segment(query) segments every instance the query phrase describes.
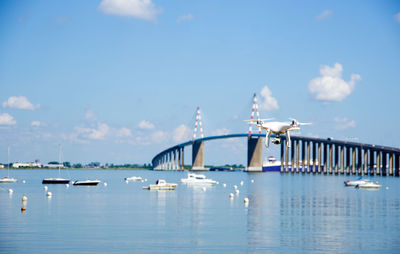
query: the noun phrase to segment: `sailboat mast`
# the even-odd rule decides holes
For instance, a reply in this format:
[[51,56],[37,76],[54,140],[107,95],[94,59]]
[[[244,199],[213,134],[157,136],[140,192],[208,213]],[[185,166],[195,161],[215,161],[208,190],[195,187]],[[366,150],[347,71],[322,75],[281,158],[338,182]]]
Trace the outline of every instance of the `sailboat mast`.
[[8,145],[8,163],[7,164],[8,176],[9,178],[9,163],[10,165],[9,161],[10,153],[10,148]]
[[58,164],[59,168],[59,178],[60,176],[60,170],[61,156],[61,144],[59,144],[59,157],[58,162],[59,160]]

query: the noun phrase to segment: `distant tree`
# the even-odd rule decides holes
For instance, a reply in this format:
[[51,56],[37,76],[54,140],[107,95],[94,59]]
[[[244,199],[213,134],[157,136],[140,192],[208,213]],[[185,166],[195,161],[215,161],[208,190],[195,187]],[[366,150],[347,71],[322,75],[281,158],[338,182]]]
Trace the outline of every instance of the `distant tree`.
[[71,166],[70,162],[63,162],[63,166],[66,167],[70,168]]
[[78,163],[76,164],[74,164],[73,167],[76,168],[82,168],[82,164]]
[[55,164],[56,165],[60,163],[56,161],[51,161],[47,163],[50,164],[54,165]]

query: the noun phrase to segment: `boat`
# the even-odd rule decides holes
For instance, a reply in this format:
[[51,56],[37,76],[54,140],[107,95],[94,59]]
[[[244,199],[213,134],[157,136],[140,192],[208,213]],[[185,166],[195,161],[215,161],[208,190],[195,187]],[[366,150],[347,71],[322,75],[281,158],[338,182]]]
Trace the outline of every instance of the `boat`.
[[86,179],[88,180],[78,180],[73,183],[73,185],[89,186],[96,186],[99,182],[100,184],[100,180],[90,180]]
[[269,156],[267,161],[264,161],[262,168],[262,171],[265,172],[280,172],[281,168],[281,162],[276,160],[277,159],[273,156]]
[[133,177],[128,177],[124,178],[126,182],[127,181],[142,181],[142,177],[141,177],[131,176]]
[[10,149],[8,146],[8,160],[7,169],[8,175],[4,177],[0,178],[0,183],[13,183],[17,182],[17,179],[14,178],[9,176],[9,164],[10,166],[9,159],[10,153]]
[[361,185],[372,181],[361,177],[356,180],[352,181],[350,180],[344,181],[345,186],[350,186],[354,187],[358,185]]
[[70,180],[70,179],[61,178],[60,175],[60,170],[61,152],[61,145],[59,145],[59,164],[58,171],[59,177],[55,178],[47,178],[42,180],[42,184],[69,184]]
[[362,184],[359,184],[355,186],[356,188],[369,189],[377,189],[381,187],[381,185],[376,182],[375,183],[371,181],[368,181]]
[[211,179],[207,179],[205,175],[201,174],[189,173],[187,178],[182,178],[181,181],[182,183],[189,184],[217,184],[217,181]]
[[151,184],[148,186],[144,186],[143,189],[154,190],[174,190],[177,186],[177,184],[175,183],[168,183],[164,180],[162,179],[158,179],[156,182],[156,184]]

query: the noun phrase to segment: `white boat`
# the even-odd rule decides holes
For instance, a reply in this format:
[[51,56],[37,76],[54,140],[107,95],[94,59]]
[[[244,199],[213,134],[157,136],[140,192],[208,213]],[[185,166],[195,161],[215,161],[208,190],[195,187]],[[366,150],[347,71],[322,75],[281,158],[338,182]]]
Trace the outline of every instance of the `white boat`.
[[189,184],[217,184],[217,181],[211,179],[207,179],[205,175],[201,174],[189,173],[187,178],[182,178],[181,181],[182,183]]
[[100,184],[100,180],[78,180],[74,182],[73,185],[77,185],[90,186],[96,186],[99,182]]
[[60,176],[60,172],[61,154],[61,145],[59,145],[59,166],[58,171],[59,177],[55,178],[46,178],[42,180],[42,184],[69,184],[70,180],[70,179],[61,178]]
[[8,146],[8,160],[7,169],[8,175],[4,177],[0,178],[0,183],[13,183],[17,182],[17,179],[13,178],[14,177],[9,177],[9,164],[10,166],[9,159],[10,153],[10,149]]
[[177,184],[175,183],[168,183],[164,180],[162,179],[158,179],[156,182],[156,184],[152,184],[148,186],[143,187],[143,189],[154,190],[174,190],[177,186]]
[[380,183],[379,185],[378,182],[375,183],[371,181],[367,181],[369,182],[366,182],[363,184],[356,185],[356,188],[371,189],[377,189],[381,187]]
[[124,178],[126,182],[127,181],[142,181],[142,177],[141,177],[131,176],[133,177],[128,177]]
[[344,182],[345,186],[351,186],[355,187],[355,186],[364,184],[372,181],[368,179],[358,178],[358,179],[354,181],[348,180]]

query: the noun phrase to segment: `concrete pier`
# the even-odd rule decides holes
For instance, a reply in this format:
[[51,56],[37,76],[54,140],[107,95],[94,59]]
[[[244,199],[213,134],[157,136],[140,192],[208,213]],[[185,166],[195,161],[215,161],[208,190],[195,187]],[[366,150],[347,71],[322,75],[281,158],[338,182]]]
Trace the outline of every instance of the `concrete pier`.
[[263,156],[262,149],[263,144],[262,139],[261,137],[254,137],[250,136],[249,138],[248,136],[248,142],[247,163],[247,170],[250,171],[262,171],[262,160]]
[[192,170],[205,170],[204,165],[204,141],[194,141],[192,147]]

